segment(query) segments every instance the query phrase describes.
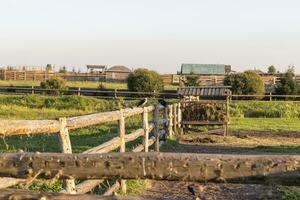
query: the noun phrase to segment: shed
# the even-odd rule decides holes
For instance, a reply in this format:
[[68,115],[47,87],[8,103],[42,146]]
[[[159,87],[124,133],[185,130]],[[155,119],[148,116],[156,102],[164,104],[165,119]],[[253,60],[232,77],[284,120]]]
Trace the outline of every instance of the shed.
[[192,75],[190,74],[197,75],[223,75],[228,73],[231,71],[231,67],[230,65],[220,64],[182,64],[181,67],[181,75]]
[[90,73],[95,73],[93,72],[100,73],[104,73],[106,68],[106,66],[104,65],[87,65],[87,69],[88,69]]
[[133,72],[130,69],[125,66],[114,66],[106,70],[106,80],[117,81],[126,81],[126,80],[131,72]]
[[225,97],[229,94],[231,93],[230,88],[231,87],[225,86],[217,86],[213,87],[181,87],[177,89],[177,93],[181,98],[188,97]]

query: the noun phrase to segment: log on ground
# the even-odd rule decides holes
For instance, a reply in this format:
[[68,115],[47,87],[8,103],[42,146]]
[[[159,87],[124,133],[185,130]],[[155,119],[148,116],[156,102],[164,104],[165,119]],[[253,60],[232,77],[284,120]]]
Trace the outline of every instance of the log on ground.
[[15,154],[9,153],[0,154],[0,177],[28,178],[33,177],[39,174],[39,177],[49,179],[56,177],[63,179],[75,178],[80,179],[99,179],[110,178],[133,179],[148,179],[180,181],[217,182],[240,183],[274,183],[286,185],[300,185],[300,155],[285,155],[281,154],[277,155],[233,155],[211,154],[162,153],[151,152],[149,153],[129,153],[84,154],[35,153],[19,153]]
[[133,197],[127,197],[107,196],[85,195],[77,195],[63,194],[44,192],[37,192],[24,190],[10,189],[0,189],[0,199],[7,200],[45,200],[95,200],[141,200],[141,198]]

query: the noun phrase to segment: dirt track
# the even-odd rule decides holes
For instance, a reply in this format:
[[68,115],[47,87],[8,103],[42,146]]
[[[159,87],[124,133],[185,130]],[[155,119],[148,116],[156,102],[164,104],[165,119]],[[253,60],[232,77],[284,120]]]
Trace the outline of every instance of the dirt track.
[[[280,199],[277,193],[272,186],[260,185],[227,184],[204,184],[181,182],[155,181],[151,181],[152,187],[143,192],[142,197],[153,199],[187,199],[195,199],[197,198],[203,200],[241,200],[276,199]],[[228,154],[272,154],[272,152],[264,152],[254,149],[262,144],[267,146],[270,140],[270,146],[274,145],[293,145],[295,141],[297,143],[300,137],[300,133],[288,133],[283,135],[276,133],[277,134],[269,133],[251,133],[249,134],[235,134],[229,138],[225,139],[221,136],[215,136],[200,134],[187,135],[179,138],[179,144],[172,149],[166,151],[173,152],[204,153],[210,153],[215,154],[219,153]],[[187,189],[188,185],[192,186],[196,192],[196,196],[192,195]],[[258,141],[257,145],[252,142]],[[241,146],[238,144],[245,144]]]

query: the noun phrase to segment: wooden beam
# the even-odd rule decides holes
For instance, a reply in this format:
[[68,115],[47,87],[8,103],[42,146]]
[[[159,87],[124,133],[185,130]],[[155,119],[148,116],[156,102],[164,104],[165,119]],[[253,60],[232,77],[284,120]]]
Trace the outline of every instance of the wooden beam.
[[57,178],[64,179],[72,178],[81,179],[96,179],[111,178],[134,179],[149,179],[183,181],[214,182],[243,183],[274,183],[286,185],[300,185],[300,156],[284,154],[272,155],[268,154],[264,155],[233,155],[211,154],[161,153],[154,152],[140,153],[124,152],[126,153],[88,154],[69,154],[47,153],[16,153],[18,154],[6,153],[0,154],[0,177],[28,178],[33,177],[40,173],[39,177],[47,179]]
[[[0,120],[0,135],[3,136],[22,135],[37,134],[56,133],[60,131],[60,124],[58,120]],[[119,120],[119,111],[114,111],[110,112],[105,112],[93,114],[67,118],[67,126],[69,130],[86,127],[90,126]],[[142,108],[137,108],[129,109],[129,108],[124,110],[124,118],[143,113],[144,109]],[[150,106],[145,108],[148,113],[154,110],[154,106]]]
[[[59,119],[60,125],[60,129],[59,136],[60,146],[62,153],[72,154],[72,150],[71,143],[67,126],[67,122],[66,118],[61,118]],[[71,178],[64,181],[65,188],[67,193],[71,194],[75,194],[76,193],[75,186],[75,180],[72,178]]]
[[80,195],[64,194],[45,192],[38,192],[25,190],[11,189],[0,189],[0,199],[10,200],[29,200],[27,199],[34,200],[85,200],[140,200],[143,198],[133,197],[127,197],[107,196],[87,195]]
[[[120,137],[116,137],[100,145],[87,150],[82,153],[107,153],[116,149],[120,147],[120,143],[121,141]],[[136,130],[130,134],[126,134],[125,137],[125,142],[129,142],[133,141],[139,137],[143,136],[144,134],[144,129],[141,128]],[[149,130],[151,131],[154,127],[153,123],[149,124]]]
[[169,105],[168,108],[168,135],[171,139],[173,136],[173,105]]
[[186,125],[223,125],[226,123],[222,121],[182,121],[181,124]]
[[6,188],[20,184],[21,183],[23,183],[27,180],[23,179],[9,178],[0,178],[0,189]]
[[38,134],[43,134],[48,133],[59,132],[60,128],[60,124],[59,121],[55,120],[0,120],[0,135],[3,136],[21,135]]
[[159,108],[158,104],[155,108],[154,112],[153,113],[154,132],[154,135],[156,139],[155,144],[155,151],[159,152],[160,142],[159,127]]
[[[121,108],[120,113],[120,118],[118,122],[119,125],[118,130],[119,128],[120,145],[120,153],[124,153],[126,149],[125,136],[126,133],[124,132],[126,131],[125,128],[125,119],[123,110]],[[127,189],[126,185],[126,181],[121,179],[120,178],[120,183],[121,189],[123,193],[126,193]]]
[[146,109],[147,108],[144,108],[143,117],[143,122],[144,136],[143,141],[144,147],[144,151],[147,152],[148,152],[149,142],[149,126],[148,117],[148,113]]

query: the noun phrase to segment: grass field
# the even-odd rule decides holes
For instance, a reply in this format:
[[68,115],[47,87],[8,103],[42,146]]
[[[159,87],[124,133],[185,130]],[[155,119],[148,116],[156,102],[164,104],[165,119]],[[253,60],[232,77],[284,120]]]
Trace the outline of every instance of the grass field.
[[300,132],[300,118],[230,118],[230,123],[229,127],[230,131],[239,132],[280,132]]
[[[38,86],[40,85],[40,81],[6,81],[0,80],[0,86]],[[68,87],[79,87],[94,88],[98,88],[100,84],[100,82],[84,81],[68,81],[67,84]],[[125,83],[115,83],[105,82],[101,82],[102,86],[107,89],[127,89],[127,84]],[[176,90],[178,86],[172,85],[165,85],[164,89],[167,90]]]
[[[0,119],[57,119],[58,117],[75,116],[92,113],[119,109],[119,100],[104,100],[91,97],[67,96],[61,96],[57,97],[53,96],[31,95],[0,95]],[[245,133],[246,137],[229,136],[225,138],[221,136],[212,136],[213,140],[217,142],[212,145],[218,144],[223,145],[248,146],[239,149],[242,152],[271,152],[300,153],[299,138],[292,137],[284,139],[280,134],[292,132],[300,132],[300,119],[295,117],[285,118],[245,117],[237,117],[235,116],[230,118],[230,131],[236,133]],[[48,135],[20,136],[7,137],[0,139],[0,152],[14,152],[20,150],[35,152],[60,152],[57,133]],[[98,145],[118,135],[117,130],[117,123],[115,122],[71,131],[70,134],[73,151],[78,153]],[[59,191],[62,187],[62,182],[56,182],[54,183],[37,181],[29,188],[37,190]],[[300,195],[300,189],[296,187],[278,187],[278,191],[282,194],[283,199],[297,199]],[[148,183],[144,181],[139,180],[137,181],[130,181],[128,185],[129,193],[134,194],[141,192],[143,188],[148,187]],[[127,134],[136,129],[141,127],[141,118],[137,116],[126,119],[126,132]],[[267,138],[247,136],[249,132],[271,132],[278,136],[273,139]],[[176,140],[169,140],[161,149],[166,150],[176,148]],[[245,113],[255,109],[248,105],[238,105],[240,110]],[[270,112],[268,106],[263,110],[263,105],[258,105],[261,115],[264,116],[266,112]],[[141,139],[130,143],[126,147],[129,152],[137,143],[141,143]],[[290,109],[290,104],[285,104],[279,108],[286,110]],[[102,190],[98,189],[94,193],[101,193]],[[278,101],[273,106],[278,107]]]

